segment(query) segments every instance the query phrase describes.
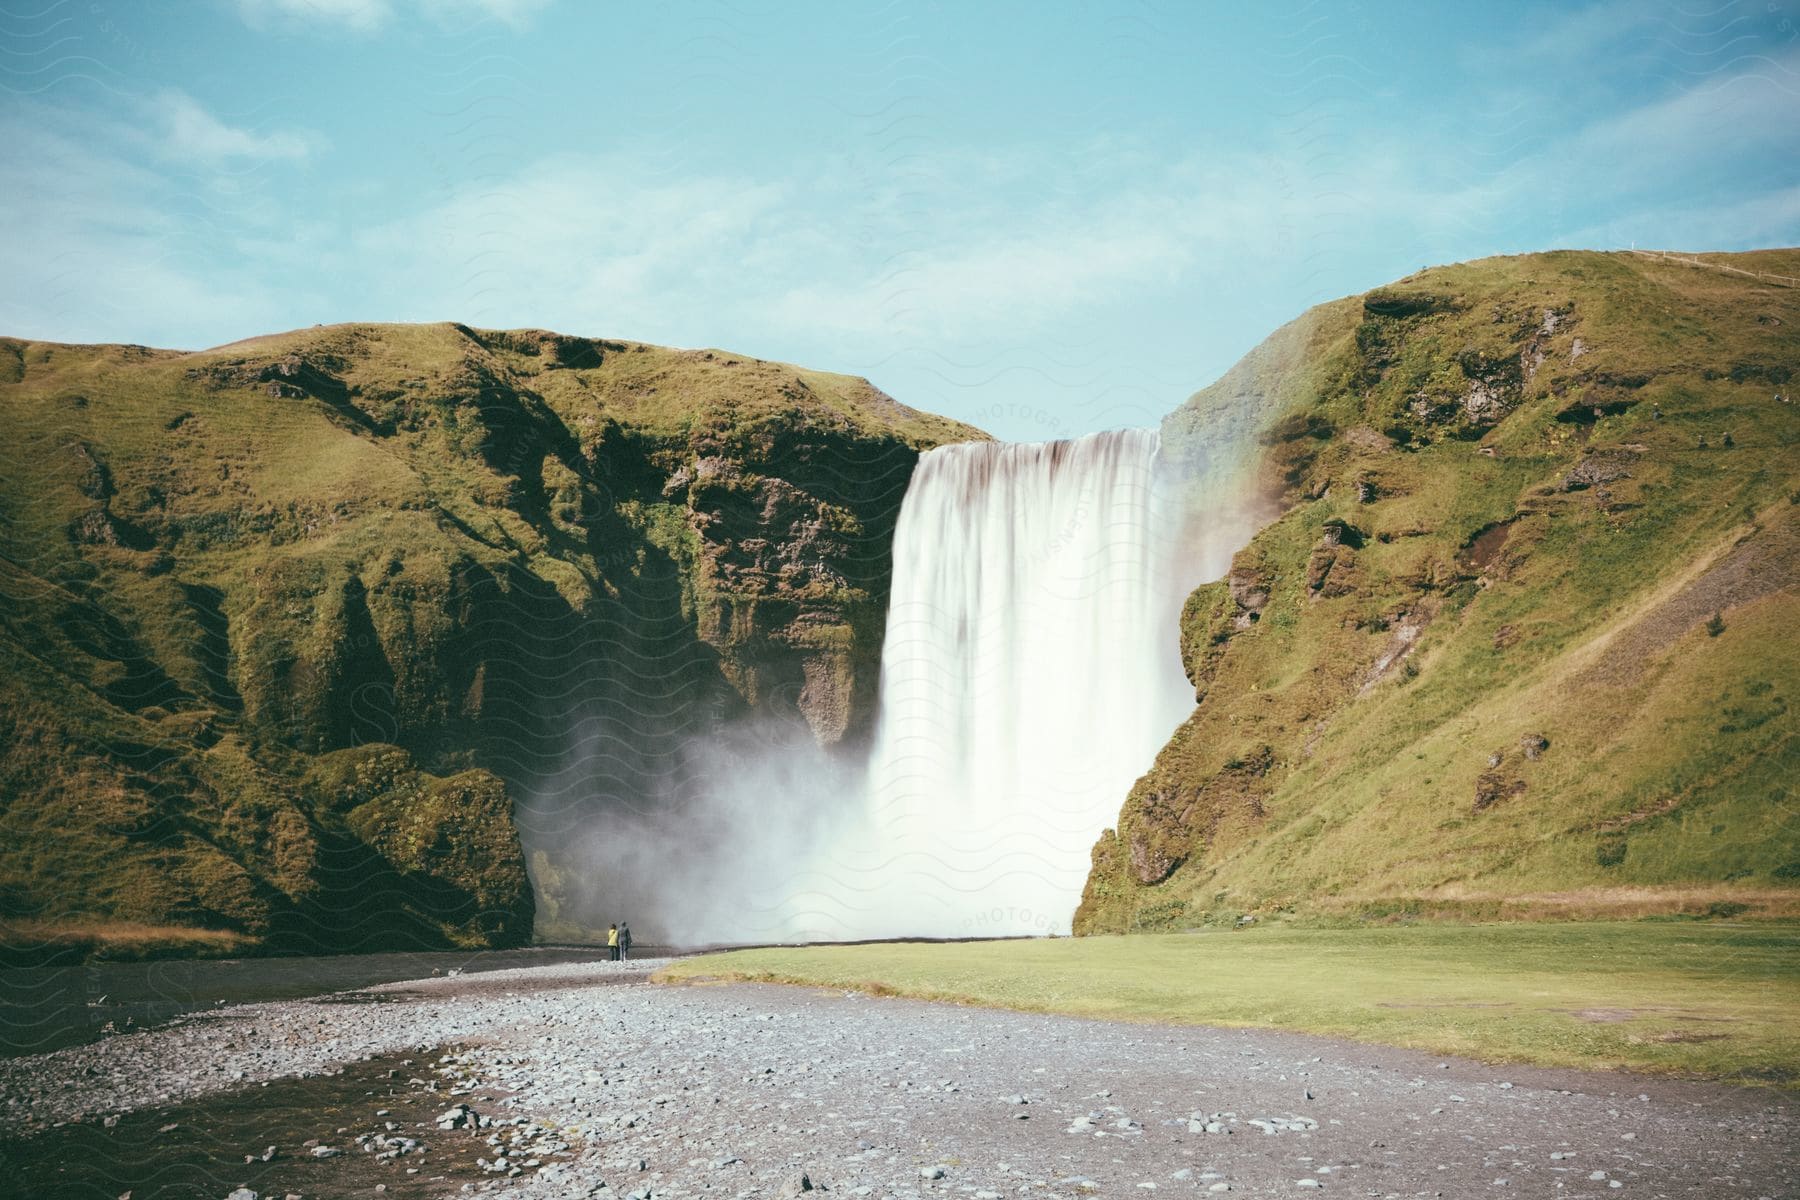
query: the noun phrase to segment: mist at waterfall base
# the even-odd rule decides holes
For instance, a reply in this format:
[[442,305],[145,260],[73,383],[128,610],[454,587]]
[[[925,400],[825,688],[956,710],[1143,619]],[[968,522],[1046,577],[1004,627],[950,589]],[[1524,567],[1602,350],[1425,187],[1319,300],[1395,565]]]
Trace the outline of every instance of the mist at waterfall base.
[[[1194,703],[1179,657],[1179,611],[1193,585],[1221,575],[1249,530],[1248,516],[1195,518],[1191,481],[1171,478],[1153,431],[1127,430],[1041,444],[965,443],[939,447],[921,456],[903,502],[892,548],[893,571],[874,740],[863,762],[818,748],[803,718],[765,715],[710,727],[683,743],[665,786],[612,809],[593,827],[567,831],[553,849],[564,909],[595,929],[625,917],[640,940],[680,944],[1032,935],[1068,932],[1098,834],[1114,822],[1128,790]],[[577,748],[568,768],[577,777],[593,769]],[[541,896],[548,859],[534,853]]]

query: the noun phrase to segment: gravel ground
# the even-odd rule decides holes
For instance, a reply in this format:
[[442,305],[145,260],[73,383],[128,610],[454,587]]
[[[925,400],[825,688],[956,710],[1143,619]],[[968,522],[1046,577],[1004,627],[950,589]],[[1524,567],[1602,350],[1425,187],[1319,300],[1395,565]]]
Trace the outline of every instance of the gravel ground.
[[367,1191],[418,1144],[449,1138],[485,1141],[488,1176],[449,1195],[489,1190],[524,1197],[789,1197],[811,1189],[879,1197],[1015,1197],[1162,1192],[1285,1197],[1319,1190],[1357,1196],[1786,1197],[1800,1195],[1800,1164],[1791,1094],[1607,1074],[1497,1067],[1299,1035],[1111,1023],[763,985],[656,986],[642,980],[659,962],[577,964],[387,985],[362,995],[385,1002],[293,1001],[222,1009],[147,1032],[0,1064],[7,1136],[298,1074],[322,1074],[378,1054],[413,1053],[444,1108],[433,1129],[374,1132]]

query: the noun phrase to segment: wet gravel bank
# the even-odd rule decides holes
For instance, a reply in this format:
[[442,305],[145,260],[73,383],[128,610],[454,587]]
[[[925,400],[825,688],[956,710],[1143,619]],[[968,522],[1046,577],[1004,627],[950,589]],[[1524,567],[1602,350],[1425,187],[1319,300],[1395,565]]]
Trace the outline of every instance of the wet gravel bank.
[[[125,1031],[152,1027],[182,1015],[226,1005],[304,998],[330,992],[455,972],[467,974],[577,962],[604,962],[609,955],[604,947],[570,945],[470,951],[411,951],[313,956],[99,962],[35,966],[0,966],[0,1056],[40,1054]],[[655,948],[640,947],[642,957],[655,957]]]
[[[353,1160],[328,1194],[458,1195],[488,1190],[542,1197],[785,1197],[820,1189],[857,1196],[1046,1196],[1156,1192],[1284,1196],[1324,1191],[1361,1196],[1775,1197],[1793,1195],[1800,1177],[1792,1094],[1601,1074],[1502,1068],[1294,1035],[1118,1024],[759,985],[663,987],[640,982],[651,963],[598,963],[370,988],[363,1003],[285,1002],[205,1013],[161,1030],[0,1064],[7,1156],[29,1159],[41,1141],[24,1136],[55,1121],[101,1122],[121,1111],[246,1088],[287,1074],[327,1074],[370,1056],[407,1054],[409,1098],[381,1100],[391,1119],[348,1119],[339,1152]],[[450,1156],[460,1168],[433,1185]]]

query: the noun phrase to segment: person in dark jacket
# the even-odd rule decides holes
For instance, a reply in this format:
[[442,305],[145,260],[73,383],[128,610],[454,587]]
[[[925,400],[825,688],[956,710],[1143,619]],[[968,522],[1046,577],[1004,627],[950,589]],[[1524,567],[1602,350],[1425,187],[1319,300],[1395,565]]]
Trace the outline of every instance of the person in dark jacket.
[[627,923],[621,923],[619,930],[619,952],[622,959],[628,958],[632,943],[632,937]]

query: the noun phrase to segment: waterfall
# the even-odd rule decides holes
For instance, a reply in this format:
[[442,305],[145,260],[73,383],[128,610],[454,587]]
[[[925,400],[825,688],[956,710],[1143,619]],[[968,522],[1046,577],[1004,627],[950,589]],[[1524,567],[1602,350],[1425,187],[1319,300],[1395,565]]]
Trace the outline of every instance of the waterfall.
[[964,443],[937,448],[921,457],[903,503],[893,545],[893,580],[881,676],[881,710],[862,803],[837,828],[787,903],[784,924],[795,934],[814,937],[965,936],[1066,932],[1086,875],[1093,841],[1116,817],[1125,795],[1193,703],[1178,655],[1176,622],[1183,591],[1171,576],[1176,517],[1158,492],[1156,433],[1132,429],[1043,444]]

